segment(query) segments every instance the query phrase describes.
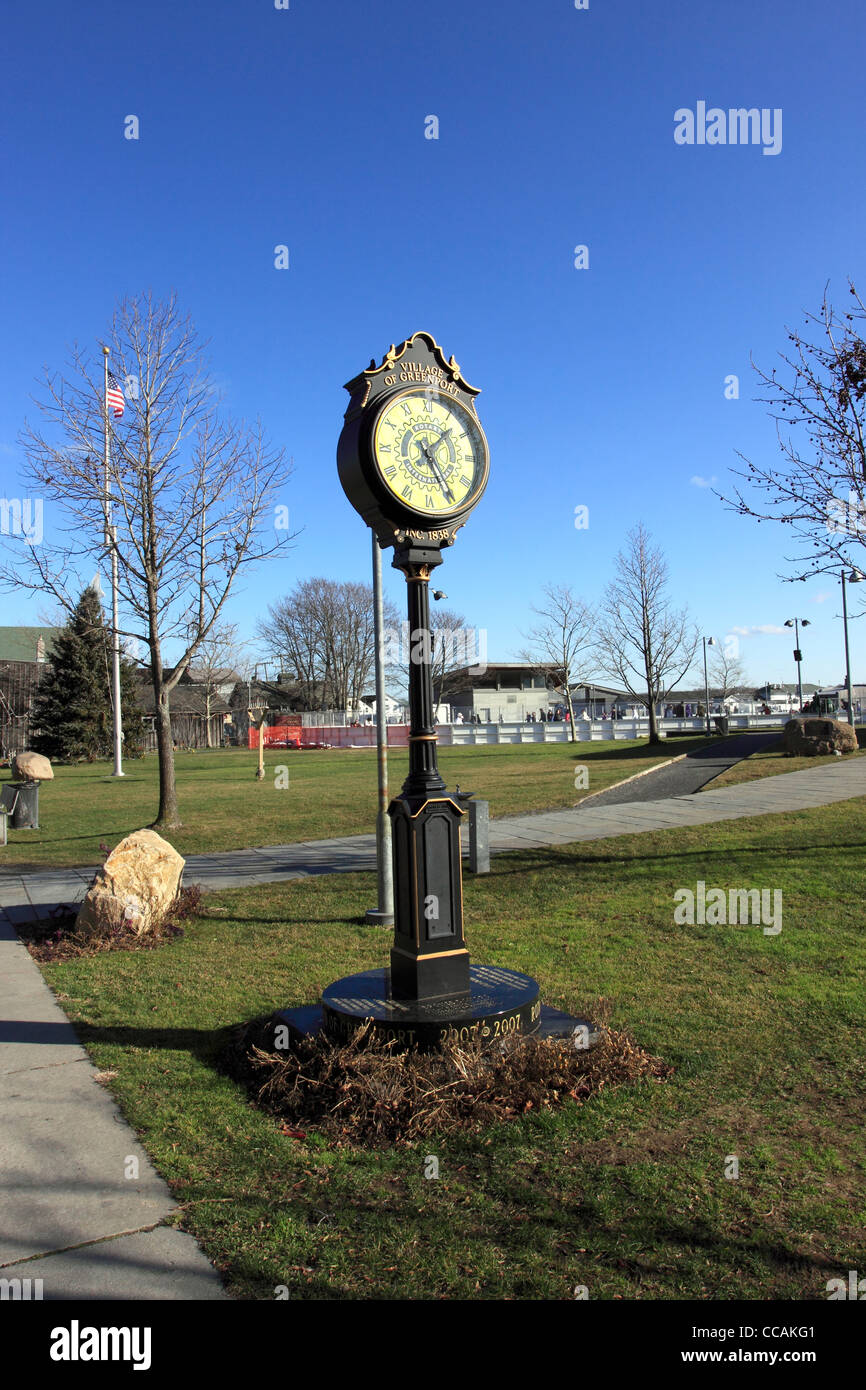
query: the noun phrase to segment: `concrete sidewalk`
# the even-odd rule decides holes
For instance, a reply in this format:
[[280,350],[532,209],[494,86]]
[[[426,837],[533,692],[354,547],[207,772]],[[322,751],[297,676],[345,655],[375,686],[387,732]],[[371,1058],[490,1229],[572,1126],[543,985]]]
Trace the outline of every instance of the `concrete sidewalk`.
[[[593,801],[576,808],[497,819],[490,821],[490,853],[566,844],[645,831],[710,823],[716,821],[805,809],[866,795],[866,758],[858,758],[698,794],[608,805]],[[375,838],[372,834],[187,857],[184,882],[197,883],[207,890],[247,887],[313,875],[375,869]],[[20,873],[12,867],[0,871],[0,907],[11,924],[43,914],[50,905],[75,903],[83,897],[96,867]],[[469,853],[464,833],[464,854]]]
[[0,921],[0,1279],[41,1280],[44,1300],[85,1299],[113,1300],[226,1299],[221,1279],[192,1237],[162,1224],[177,1205],[110,1096],[37,967],[7,921]]
[[[21,874],[9,869],[0,876],[0,1181],[4,1192],[0,1222],[0,1279],[42,1279],[45,1299],[226,1299],[219,1277],[192,1237],[162,1225],[174,1208],[172,1197],[104,1087],[36,965],[14,933],[15,921],[48,915],[53,904],[74,902],[84,894],[93,871],[85,869]],[[586,807],[496,820],[490,823],[491,851],[501,853],[814,807],[866,795],[866,759],[858,759],[701,794],[640,803]],[[375,869],[375,840],[370,835],[188,858],[185,879],[213,890],[263,884],[315,874]]]

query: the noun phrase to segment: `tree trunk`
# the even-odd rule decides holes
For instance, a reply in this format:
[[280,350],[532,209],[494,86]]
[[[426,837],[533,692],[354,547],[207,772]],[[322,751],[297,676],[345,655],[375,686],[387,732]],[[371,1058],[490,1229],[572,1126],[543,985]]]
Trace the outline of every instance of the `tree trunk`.
[[179,828],[181,824],[177,799],[170,713],[169,692],[164,688],[161,655],[158,647],[151,649],[151,679],[155,704],[157,749],[159,765],[159,782],[160,786],[158,815],[151,827],[157,830],[167,830]]
[[647,697],[649,716],[649,744],[660,744],[662,741],[659,735],[655,702],[652,697],[649,691]]
[[566,665],[565,676],[565,685],[566,707],[569,715],[570,733],[570,738],[573,743],[576,742],[576,735],[574,713],[571,691],[570,669]]

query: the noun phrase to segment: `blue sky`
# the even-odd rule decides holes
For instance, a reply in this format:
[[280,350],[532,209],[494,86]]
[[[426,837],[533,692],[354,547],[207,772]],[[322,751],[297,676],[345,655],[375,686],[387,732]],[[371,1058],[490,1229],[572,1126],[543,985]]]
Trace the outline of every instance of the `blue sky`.
[[[856,0],[594,1],[583,11],[568,0],[419,4],[389,0],[294,0],[282,11],[269,0],[16,6],[4,20],[2,283],[0,493],[20,496],[18,435],[44,365],[61,369],[72,340],[97,345],[121,295],[173,289],[209,344],[212,369],[233,415],[261,420],[295,462],[285,501],[299,536],[292,552],[249,576],[228,614],[249,632],[269,601],[306,576],[369,577],[369,535],[339,488],[334,454],[347,398],[341,385],[394,342],[427,328],[481,390],[477,408],[491,445],[490,487],[437,575],[453,607],[486,632],[490,659],[515,659],[544,582],[568,582],[591,603],[599,598],[627,530],[641,519],[668,556],[672,587],[708,636],[738,632],[749,678],[795,680],[790,633],[770,631],[795,614],[814,623],[803,638],[805,679],[837,684],[844,670],[838,585],[827,579],[788,586],[782,529],[733,516],[697,478],[728,485],[737,450],[760,461],[778,458],[774,427],[760,403],[749,357],[770,368],[790,326],[818,307],[826,280],[837,303],[864,272],[862,66],[866,17]],[[674,111],[698,103],[783,110],[782,147],[676,145]],[[21,593],[2,595],[3,623],[36,622],[46,605]],[[866,621],[852,625],[854,678],[866,682]],[[385,563],[389,593],[403,604],[402,581]],[[740,376],[740,399],[724,399],[727,375]],[[140,139],[124,139],[126,115],[139,116]],[[274,269],[276,245],[289,246],[290,269]],[[589,246],[589,269],[574,269],[574,247]],[[575,506],[589,507],[589,528],[574,529]],[[425,139],[427,116],[439,117],[439,139]]]

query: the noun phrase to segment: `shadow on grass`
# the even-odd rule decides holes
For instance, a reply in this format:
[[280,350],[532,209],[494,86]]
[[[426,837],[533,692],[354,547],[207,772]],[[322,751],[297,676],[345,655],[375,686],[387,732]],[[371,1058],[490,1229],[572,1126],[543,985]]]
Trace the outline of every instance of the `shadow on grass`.
[[[737,1236],[713,1229],[703,1220],[654,1219],[648,1205],[633,1215],[613,1214],[591,1199],[553,1201],[518,1182],[512,1186],[497,1184],[495,1197],[507,1207],[507,1213],[483,1218],[485,1244],[522,1260],[532,1251],[549,1261],[553,1249],[560,1253],[564,1278],[577,1246],[591,1248],[598,1275],[619,1274],[640,1284],[645,1279],[665,1278],[672,1259],[683,1284],[714,1283],[713,1268],[723,1272],[763,1265],[769,1278],[815,1272],[814,1300],[824,1299],[824,1275],[838,1275],[838,1262],[818,1253],[807,1253],[771,1235]],[[304,1254],[304,1274],[294,1280],[305,1298],[366,1297],[366,1291],[351,1276],[332,1273],[327,1264],[345,1261],[349,1252],[318,1248],[317,1237],[344,1238],[362,1244],[365,1230],[374,1230],[381,1241],[383,1225],[394,1228],[407,1220],[407,1207],[412,1206],[412,1228],[422,1249],[436,1250],[442,1245],[442,1211],[420,1211],[403,1190],[389,1190],[373,1180],[366,1190],[336,1191],[325,1185],[333,1175],[329,1172],[321,1181],[292,1187],[290,1194],[248,1193],[245,1200],[250,1220],[284,1210],[307,1227],[307,1238],[317,1243]],[[228,1280],[242,1283],[262,1297],[273,1298],[273,1281],[252,1256],[241,1254],[222,1269]],[[211,1186],[185,1191],[184,1208],[206,1207],[215,1200],[236,1200],[236,1193],[229,1187],[218,1197]],[[377,1298],[406,1296],[397,1269],[393,1293],[378,1279]],[[494,1281],[486,1292],[492,1297],[502,1296]],[[522,1211],[527,1219],[514,1221],[514,1210]],[[799,1295],[809,1301],[808,1291]]]
[[[758,846],[746,844],[734,845],[728,843],[716,847],[705,845],[693,850],[663,851],[648,855],[615,854],[586,855],[578,853],[565,856],[562,852],[567,846],[510,851],[495,856],[495,866],[489,877],[511,876],[536,871],[543,866],[575,872],[606,864],[653,863],[662,864],[667,862],[673,865],[694,860],[705,862],[714,858],[729,859],[733,856],[747,856],[753,858],[778,857],[780,846],[772,844]],[[829,839],[825,842],[797,844],[785,843],[785,857],[788,861],[796,854],[809,854],[817,850],[854,851],[866,849],[866,842],[856,841],[840,843]],[[466,880],[472,882],[473,876],[467,873]],[[517,861],[508,864],[505,860]]]

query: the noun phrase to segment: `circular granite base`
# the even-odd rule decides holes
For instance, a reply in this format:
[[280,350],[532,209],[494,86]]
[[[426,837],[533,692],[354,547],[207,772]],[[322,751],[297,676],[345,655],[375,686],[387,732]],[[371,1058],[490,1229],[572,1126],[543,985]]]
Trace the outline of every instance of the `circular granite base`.
[[333,1038],[344,1041],[369,1018],[376,1034],[386,1040],[430,1050],[446,1042],[492,1041],[514,1033],[532,1033],[538,1028],[541,1011],[538,982],[519,972],[495,966],[470,965],[470,990],[465,994],[428,1000],[398,1000],[390,996],[390,971],[379,969],[345,977],[329,985],[322,997],[324,1030]]

